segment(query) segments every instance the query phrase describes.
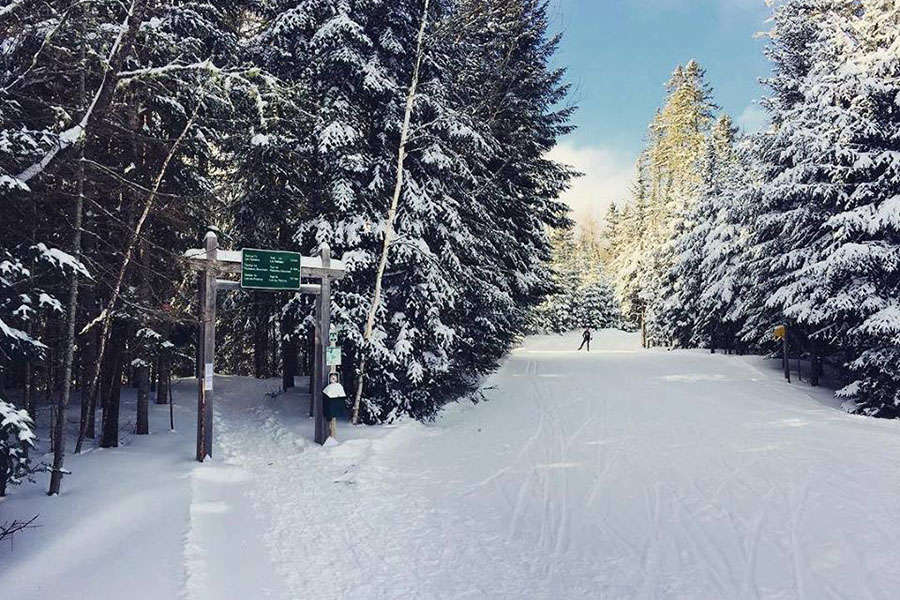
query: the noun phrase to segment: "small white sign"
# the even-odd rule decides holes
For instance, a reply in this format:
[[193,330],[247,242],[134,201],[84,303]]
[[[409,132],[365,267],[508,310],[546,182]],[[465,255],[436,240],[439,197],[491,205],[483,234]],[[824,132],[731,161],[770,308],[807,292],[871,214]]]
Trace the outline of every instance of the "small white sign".
[[326,366],[338,366],[342,364],[342,355],[340,346],[329,346],[326,351]]
[[213,387],[214,367],[212,363],[206,363],[205,366],[204,387],[204,391],[212,391]]

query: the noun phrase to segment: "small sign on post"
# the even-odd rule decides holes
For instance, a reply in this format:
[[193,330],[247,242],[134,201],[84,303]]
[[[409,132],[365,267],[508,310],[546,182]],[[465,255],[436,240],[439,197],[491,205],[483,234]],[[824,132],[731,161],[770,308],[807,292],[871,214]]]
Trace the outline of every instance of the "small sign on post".
[[272,290],[299,290],[301,279],[301,255],[293,252],[255,249],[243,249],[242,253],[241,274],[241,287],[245,289]]
[[326,366],[340,366],[342,363],[342,358],[341,347],[332,345],[327,348],[326,353]]
[[213,363],[205,363],[204,384],[204,391],[213,391],[214,367]]

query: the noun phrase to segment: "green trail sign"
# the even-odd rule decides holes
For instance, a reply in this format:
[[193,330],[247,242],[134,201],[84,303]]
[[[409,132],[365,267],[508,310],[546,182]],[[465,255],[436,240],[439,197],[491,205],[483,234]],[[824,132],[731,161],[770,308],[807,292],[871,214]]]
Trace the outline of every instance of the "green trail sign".
[[274,290],[300,290],[301,268],[301,255],[293,252],[253,249],[242,249],[241,287],[247,289]]

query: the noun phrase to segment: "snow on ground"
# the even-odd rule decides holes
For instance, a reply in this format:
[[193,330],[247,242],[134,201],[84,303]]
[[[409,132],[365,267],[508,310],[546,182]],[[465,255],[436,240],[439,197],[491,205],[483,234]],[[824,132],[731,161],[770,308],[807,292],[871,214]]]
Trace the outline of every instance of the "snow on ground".
[[[194,466],[191,453],[194,436],[194,411],[188,407],[196,392],[194,380],[179,382],[174,393],[176,432],[169,432],[169,406],[151,404],[151,436],[132,436],[135,413],[135,390],[122,389],[120,448],[96,449],[89,440],[83,455],[66,457],[65,467],[73,473],[63,478],[61,496],[47,497],[48,474],[38,474],[37,481],[10,488],[7,499],[0,499],[0,521],[39,516],[36,528],[17,533],[11,544],[0,544],[0,597],[21,600],[54,598],[63,599],[177,598],[183,585],[183,541],[188,522],[191,493],[189,476]],[[69,406],[68,428],[70,453],[77,433],[79,405]],[[38,414],[43,449],[47,450],[47,414]],[[52,463],[52,454],[34,456],[37,461]]]
[[[216,443],[214,460],[192,465],[192,431],[130,439],[127,447],[74,458],[70,466],[85,477],[65,479],[66,495],[51,500],[28,488],[17,488],[0,508],[0,519],[40,512],[43,528],[19,535],[13,554],[0,548],[0,589],[13,598],[185,598],[189,600],[268,598],[452,599],[473,598],[894,598],[900,584],[894,556],[900,540],[900,423],[852,417],[838,410],[828,391],[784,383],[772,361],[692,351],[643,351],[632,334],[602,332],[590,354],[574,352],[580,335],[529,338],[485,384],[488,403],[450,406],[435,423],[363,428],[339,425],[339,444],[322,448],[312,444],[306,398],[296,393],[265,396],[277,383],[233,377],[217,377]],[[113,585],[101,585],[99,572],[111,578]],[[192,385],[178,389],[189,399]]]

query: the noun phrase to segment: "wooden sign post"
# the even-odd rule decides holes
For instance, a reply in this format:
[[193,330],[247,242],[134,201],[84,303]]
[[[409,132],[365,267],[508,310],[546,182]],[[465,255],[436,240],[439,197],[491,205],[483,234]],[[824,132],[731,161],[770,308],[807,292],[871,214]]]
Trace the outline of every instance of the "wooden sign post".
[[788,354],[788,342],[787,325],[780,325],[775,328],[774,333],[775,338],[782,341],[784,376],[789,384],[791,382],[790,373],[790,368]]
[[[192,269],[200,271],[200,337],[198,341],[198,411],[196,460],[203,462],[207,456],[212,456],[216,310],[217,292],[223,290],[250,289],[272,291],[289,291],[316,295],[316,342],[314,368],[311,378],[312,410],[315,421],[315,441],[322,445],[328,436],[321,392],[328,383],[327,350],[330,337],[331,303],[331,282],[342,278],[346,270],[343,261],[332,261],[328,245],[322,246],[319,257],[306,257],[292,252],[250,249],[235,251],[219,250],[216,233],[210,230],[205,236],[203,249],[192,249],[184,252]],[[218,274],[241,274],[241,280],[218,279]],[[303,278],[320,280],[319,284],[302,283]]]
[[218,243],[216,234],[211,231],[205,235],[206,267],[204,274],[204,284],[200,339],[202,371],[199,378],[197,444],[196,460],[201,462],[208,456],[212,456],[212,423],[214,388],[214,368],[217,288],[217,265]]

